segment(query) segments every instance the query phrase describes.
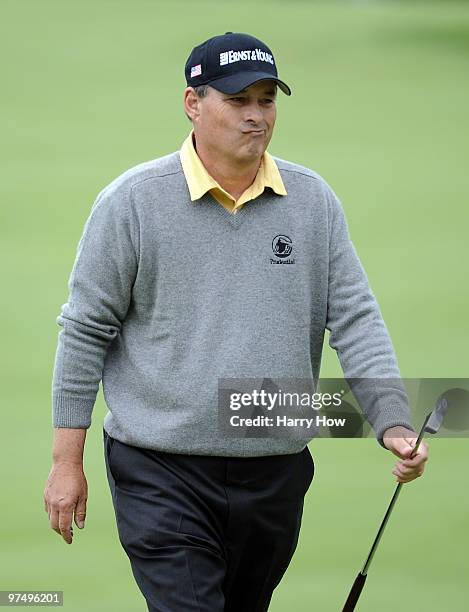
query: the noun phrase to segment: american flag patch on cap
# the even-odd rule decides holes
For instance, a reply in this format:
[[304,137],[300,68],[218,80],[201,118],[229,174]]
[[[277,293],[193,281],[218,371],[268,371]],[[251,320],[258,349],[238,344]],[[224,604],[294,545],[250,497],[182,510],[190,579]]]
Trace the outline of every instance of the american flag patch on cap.
[[202,71],[201,64],[198,64],[198,65],[191,67],[191,78],[198,76],[202,74]]

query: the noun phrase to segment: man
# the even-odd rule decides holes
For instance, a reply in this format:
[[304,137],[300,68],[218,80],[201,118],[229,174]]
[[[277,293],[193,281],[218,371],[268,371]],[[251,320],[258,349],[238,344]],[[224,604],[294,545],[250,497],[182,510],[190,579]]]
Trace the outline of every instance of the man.
[[[105,458],[120,540],[150,611],[264,611],[295,550],[299,534],[304,496],[313,478],[314,466],[304,435],[235,438],[222,433],[217,425],[217,396],[219,379],[276,377],[318,379],[325,328],[330,330],[330,344],[337,352],[346,377],[399,378],[399,372],[389,336],[348,234],[342,207],[327,183],[312,170],[272,156],[266,151],[275,126],[277,87],[290,96],[290,88],[279,79],[272,51],[261,41],[249,35],[229,32],[194,47],[185,66],[184,110],[194,127],[179,151],[128,170],[100,192],[85,226],[69,283],[70,297],[57,321],[61,326],[53,382],[54,461],[44,496],[51,527],[71,544],[73,515],[80,529],[85,521],[87,489],[82,463],[84,442],[101,377],[108,410],[104,424]],[[405,403],[390,391],[376,410],[363,407],[380,443],[401,459],[393,471],[399,481],[407,482],[422,474],[428,447],[422,442],[415,459],[409,460],[416,438]]]

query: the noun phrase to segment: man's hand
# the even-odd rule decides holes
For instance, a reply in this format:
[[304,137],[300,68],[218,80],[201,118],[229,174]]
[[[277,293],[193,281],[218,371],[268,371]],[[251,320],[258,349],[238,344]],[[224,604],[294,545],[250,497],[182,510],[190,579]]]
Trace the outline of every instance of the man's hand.
[[44,492],[44,507],[49,516],[50,525],[68,544],[72,544],[73,534],[72,520],[74,515],[76,525],[81,529],[84,528],[84,522],[86,517],[87,483],[83,470],[82,463],[66,462],[54,462],[47,481]]
[[418,436],[415,432],[402,426],[398,426],[387,429],[383,437],[383,442],[386,448],[404,461],[397,462],[392,472],[396,477],[396,481],[403,483],[409,482],[422,475],[424,471],[425,463],[428,459],[428,446],[423,439],[420,443],[417,453],[413,459],[409,459],[415,446]]

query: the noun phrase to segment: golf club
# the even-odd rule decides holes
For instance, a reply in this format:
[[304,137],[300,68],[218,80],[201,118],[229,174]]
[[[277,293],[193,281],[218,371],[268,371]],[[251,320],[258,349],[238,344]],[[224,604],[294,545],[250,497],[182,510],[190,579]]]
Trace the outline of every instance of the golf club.
[[[352,612],[355,608],[365,583],[368,571],[370,565],[394,506],[404,483],[400,482],[397,486],[378,531],[369,553],[363,566],[356,578],[343,608],[342,612]],[[435,410],[427,415],[425,419],[410,458],[413,458],[416,454],[421,441],[425,432],[436,434],[441,426],[445,415],[449,406],[447,399],[442,396],[438,401]]]

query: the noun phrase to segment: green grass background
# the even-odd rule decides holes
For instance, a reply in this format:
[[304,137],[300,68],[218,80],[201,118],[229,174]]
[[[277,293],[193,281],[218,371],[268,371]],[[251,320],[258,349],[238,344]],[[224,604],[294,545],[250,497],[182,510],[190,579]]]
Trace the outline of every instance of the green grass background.
[[[383,312],[397,352],[403,377],[467,377],[468,302],[467,251],[469,174],[468,170],[469,4],[450,2],[318,2],[296,1],[180,2],[88,0],[1,0],[0,52],[2,56],[0,230],[2,297],[0,372],[2,380],[0,567],[0,589],[64,590],[66,611],[146,611],[118,538],[103,463],[101,427],[106,408],[100,391],[87,439],[85,469],[89,485],[88,524],[69,547],[50,529],[41,499],[49,470],[51,445],[50,386],[58,329],[55,320],[67,296],[67,283],[83,226],[98,191],[128,167],[178,149],[191,126],[182,112],[183,65],[193,45],[224,31],[247,31],[267,41],[276,55],[280,74],[293,88],[292,98],[280,95],[276,131],[269,152],[316,169],[332,185],[344,205],[353,238]],[[405,487],[374,561],[359,609],[364,612],[467,610],[469,503],[467,440],[436,440],[430,442],[431,457],[424,477]],[[394,458],[373,440],[325,440],[311,442],[317,472],[307,498],[298,551],[272,601],[271,610],[338,612],[362,563],[394,488]],[[341,376],[335,353],[326,347],[321,376]]]

